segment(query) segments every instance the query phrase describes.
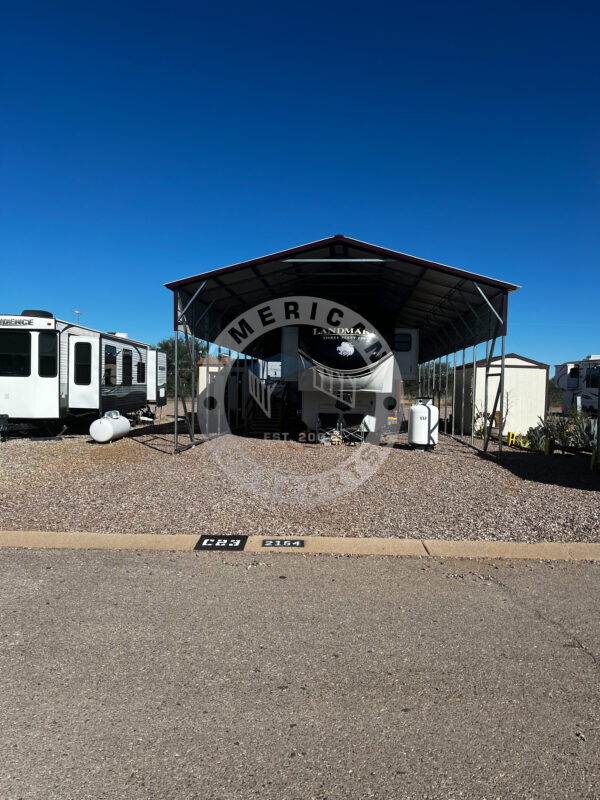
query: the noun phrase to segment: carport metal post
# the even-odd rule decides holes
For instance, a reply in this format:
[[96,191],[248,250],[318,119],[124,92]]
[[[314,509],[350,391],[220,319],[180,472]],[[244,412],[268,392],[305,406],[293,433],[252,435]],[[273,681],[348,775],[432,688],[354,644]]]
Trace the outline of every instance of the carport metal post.
[[444,431],[447,436],[448,430],[448,380],[449,360],[449,356],[450,355],[446,354],[445,359],[446,359],[446,363],[445,367],[446,371],[445,376],[445,393],[444,410],[445,420]]
[[209,436],[209,393],[208,395],[210,376],[209,372],[210,352],[210,343],[208,340],[208,325],[207,327],[206,340],[205,369],[205,377],[206,381],[205,390],[204,403],[206,411],[206,440]]
[[505,350],[505,335],[502,335],[501,344],[501,364],[500,383],[499,387],[500,393],[500,419],[499,430],[498,453],[499,459],[502,455],[503,439],[502,441],[504,424],[503,414],[504,408],[504,396]]
[[175,332],[174,353],[174,407],[174,449],[177,453],[178,443],[178,411],[179,389],[178,349],[179,333],[177,328]]
[[452,398],[452,417],[451,434],[454,438],[455,430],[455,418],[456,396],[456,365],[457,359],[456,352],[454,352],[453,357],[453,375]]
[[195,427],[196,423],[195,412],[196,405],[195,401],[196,379],[197,362],[196,355],[196,341],[193,308],[192,306],[192,318],[190,352],[192,370],[191,381],[191,400],[190,421],[191,425],[190,430],[190,440],[193,444],[195,440]]
[[[217,434],[220,435],[221,423],[221,408],[219,403],[219,407],[217,409]],[[218,359],[217,372],[217,376],[220,371],[221,367],[221,347],[219,344],[218,348],[217,361]]]
[[463,346],[462,353],[462,389],[461,396],[462,394],[461,407],[461,440],[464,439],[464,424],[465,402],[465,386],[466,382],[465,375],[465,356],[466,352]]
[[488,337],[486,341],[486,358],[484,392],[484,411],[483,415],[484,433],[484,450],[487,450],[488,426],[488,420],[487,416],[488,412],[488,386],[490,357],[490,341],[491,337],[490,322],[490,313],[488,309]]
[[434,406],[435,404],[435,392],[436,364],[435,359],[433,359],[432,364],[432,376],[431,395]]
[[[442,388],[442,358],[443,357],[439,356],[438,361],[438,407],[441,408]],[[439,421],[438,424],[439,426]],[[438,432],[439,434],[439,429]]]
[[477,374],[477,369],[476,362],[477,364],[476,351],[476,344],[473,345],[473,369],[472,392],[472,402],[471,425],[471,445],[474,446],[475,442],[475,418],[476,396]]

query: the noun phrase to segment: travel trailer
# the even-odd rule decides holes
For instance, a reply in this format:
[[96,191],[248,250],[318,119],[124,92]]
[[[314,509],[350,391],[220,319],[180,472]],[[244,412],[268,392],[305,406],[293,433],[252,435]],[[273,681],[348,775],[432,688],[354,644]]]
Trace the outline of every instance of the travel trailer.
[[166,354],[140,342],[130,339],[125,333],[105,333],[54,318],[48,311],[26,310],[19,315],[0,315],[0,433],[40,429],[52,433],[67,429],[74,420],[85,418],[92,419],[112,410],[125,414],[134,414],[152,406],[159,407],[166,404]]
[[562,407],[564,412],[574,408],[579,411],[588,411],[596,413],[598,408],[600,385],[600,355],[588,355],[585,359],[575,362],[569,362],[555,366],[555,385],[562,390]]

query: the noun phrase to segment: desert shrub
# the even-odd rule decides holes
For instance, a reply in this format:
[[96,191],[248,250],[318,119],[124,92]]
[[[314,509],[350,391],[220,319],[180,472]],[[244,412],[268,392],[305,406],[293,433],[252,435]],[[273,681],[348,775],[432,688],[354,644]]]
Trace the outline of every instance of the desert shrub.
[[533,449],[543,449],[545,440],[548,439],[556,443],[564,452],[569,447],[581,450],[591,450],[595,445],[596,441],[598,420],[585,413],[572,411],[567,415],[549,416],[544,419],[540,418],[540,423],[534,428],[529,429],[527,437]]
[[590,450],[596,445],[597,439],[597,432],[598,420],[586,415],[579,412],[572,417],[571,433],[572,445],[580,449]]
[[559,445],[564,452],[571,442],[571,423],[568,417],[562,416],[549,416],[544,419],[540,418],[542,429],[545,437],[553,441]]
[[531,449],[541,451],[543,451],[546,439],[544,429],[542,424],[539,424],[535,427],[530,427],[527,433],[527,440]]

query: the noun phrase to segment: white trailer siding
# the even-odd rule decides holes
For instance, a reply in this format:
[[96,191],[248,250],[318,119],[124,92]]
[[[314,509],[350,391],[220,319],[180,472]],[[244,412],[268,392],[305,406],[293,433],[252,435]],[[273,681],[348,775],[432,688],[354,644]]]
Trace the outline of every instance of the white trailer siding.
[[[98,414],[114,409],[131,414],[147,406],[147,374],[149,345],[131,340],[124,334],[107,334],[79,325],[55,319],[45,312],[0,316],[0,363],[0,431],[20,430],[65,420],[70,416],[79,417]],[[113,347],[114,363],[107,383],[106,345]],[[166,384],[166,363],[164,354],[160,354],[159,371]],[[129,378],[124,370],[124,359],[130,355],[131,374]],[[161,405],[166,401],[166,391],[163,386]]]
[[167,373],[167,361],[165,352],[152,349],[147,353],[147,382],[148,402],[160,406],[166,405]]
[[[24,417],[32,419],[58,418],[59,410],[59,376],[45,377],[39,374],[39,337],[46,334],[46,330],[16,329],[1,328],[0,335],[16,335],[22,344],[23,351],[28,353],[29,363],[27,374],[13,376],[4,374],[0,378],[0,415],[7,415],[11,417]],[[55,332],[52,330],[48,332],[55,336]]]
[[599,405],[600,381],[600,355],[588,355],[585,359],[575,362],[569,362],[555,366],[555,385],[563,391],[562,398],[562,408],[565,412],[574,407],[579,411],[584,411],[596,413]]

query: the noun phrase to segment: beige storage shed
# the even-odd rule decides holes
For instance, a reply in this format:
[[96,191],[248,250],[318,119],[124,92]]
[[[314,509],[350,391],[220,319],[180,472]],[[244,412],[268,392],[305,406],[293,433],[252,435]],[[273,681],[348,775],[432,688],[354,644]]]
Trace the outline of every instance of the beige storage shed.
[[[540,417],[544,417],[547,409],[548,393],[549,365],[528,358],[514,353],[508,353],[505,358],[504,399],[504,433],[526,434],[529,428],[538,424]],[[462,406],[462,389],[463,373],[465,380],[463,429],[465,433],[471,433],[473,395],[475,399],[475,432],[479,431],[484,423],[486,361],[483,359],[476,362],[475,375],[472,363],[457,367],[456,374],[455,407],[455,431],[460,429],[460,422]],[[495,401],[498,393],[500,378],[501,358],[497,356],[490,361],[488,388],[488,408],[490,415],[492,408],[496,407],[493,428],[499,427],[500,403]]]

